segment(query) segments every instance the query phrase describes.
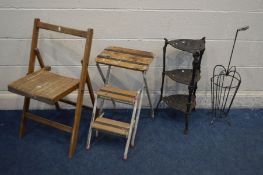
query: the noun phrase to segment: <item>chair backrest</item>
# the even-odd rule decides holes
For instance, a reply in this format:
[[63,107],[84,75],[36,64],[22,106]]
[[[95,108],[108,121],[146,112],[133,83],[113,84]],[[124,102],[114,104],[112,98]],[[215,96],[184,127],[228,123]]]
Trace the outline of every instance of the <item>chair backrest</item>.
[[35,62],[36,57],[38,52],[35,52],[37,49],[39,33],[39,30],[42,29],[48,30],[60,33],[68,34],[69,35],[81,37],[86,39],[86,41],[84,51],[82,66],[81,75],[80,79],[86,78],[87,70],[88,67],[90,54],[92,42],[93,33],[93,29],[90,29],[90,27],[87,31],[79,30],[75,29],[61,26],[42,22],[37,17],[34,21],[33,31],[32,38],[30,56],[28,71],[28,75],[29,74],[34,72]]

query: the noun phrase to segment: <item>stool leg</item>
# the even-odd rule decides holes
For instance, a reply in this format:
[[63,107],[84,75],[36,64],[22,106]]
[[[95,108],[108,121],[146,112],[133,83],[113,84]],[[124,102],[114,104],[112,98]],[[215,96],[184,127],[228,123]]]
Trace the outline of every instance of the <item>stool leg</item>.
[[88,134],[87,140],[86,149],[89,149],[90,147],[90,143],[92,135],[92,125],[94,121],[96,116],[97,104],[97,97],[96,94],[94,98],[95,98],[93,109],[92,116],[89,129]]
[[[98,63],[96,63],[96,65],[100,75],[101,75],[102,81],[103,79],[104,85],[105,85],[109,83],[109,79],[111,66],[108,66],[108,68],[106,78],[104,75]],[[114,108],[115,109],[116,108],[116,104],[114,100],[112,98],[111,102],[112,101]]]
[[147,82],[146,77],[146,72],[143,72],[144,87],[145,87],[148,99],[151,111],[151,115],[153,119],[154,117],[154,112],[151,100],[149,91]]
[[89,92],[91,100],[91,101],[94,107],[95,99],[92,86],[91,81],[89,75],[89,73],[87,73],[86,78],[86,82]]
[[136,113],[135,122],[134,130],[133,133],[132,137],[131,146],[134,147],[135,137],[137,132],[137,128],[139,120],[140,113],[141,109],[142,100],[143,96],[143,90],[141,90],[140,100],[138,105],[138,109]]
[[[131,139],[132,129],[130,129],[126,144],[125,148],[124,155],[123,159],[126,160],[127,160],[127,156],[130,143]],[[132,123],[134,123],[133,120]]]
[[[127,160],[127,156],[129,147],[130,145],[131,139],[133,128],[134,127],[130,127],[129,130],[127,138],[127,140],[125,148],[124,155],[123,159],[126,160]],[[134,107],[131,119],[130,126],[134,126],[135,117],[137,109],[138,102],[136,101],[134,105]]]
[[25,133],[27,120],[26,118],[26,114],[29,110],[30,100],[30,98],[26,97],[24,99],[23,112],[20,124],[20,128],[19,137],[21,138],[23,137]]
[[[97,116],[95,117],[102,117],[104,115],[103,108],[104,103],[104,99],[103,98],[100,102],[98,109],[96,112]],[[99,132],[96,128],[95,135],[97,139],[99,135]]]
[[[101,76],[104,77],[101,79],[104,79],[104,85],[107,85],[109,81],[110,77],[110,74],[111,66],[108,66],[107,74],[106,75],[106,79],[104,76],[102,73],[102,72],[99,65],[97,64],[100,71],[98,72],[101,72]],[[104,103],[104,99],[102,99],[99,109],[99,115],[102,111],[102,110]],[[97,135],[97,130],[96,132],[96,137]]]

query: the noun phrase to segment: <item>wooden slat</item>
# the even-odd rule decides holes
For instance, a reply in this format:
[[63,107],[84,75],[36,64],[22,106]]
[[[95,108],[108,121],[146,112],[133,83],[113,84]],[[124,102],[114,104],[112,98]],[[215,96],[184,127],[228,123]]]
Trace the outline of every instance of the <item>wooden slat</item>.
[[101,52],[98,56],[98,57],[105,58],[113,59],[126,62],[136,64],[145,65],[149,65],[153,60],[152,58],[140,56],[123,53],[111,51],[105,50]]
[[26,119],[27,118],[39,123],[53,127],[64,131],[67,132],[71,133],[72,131],[72,127],[66,125],[53,121],[43,118],[34,114],[28,113],[27,111],[26,115]]
[[127,131],[123,129],[116,128],[109,126],[97,123],[93,123],[92,127],[96,129],[98,129],[105,132],[108,132],[120,135],[127,136]]
[[125,48],[113,46],[109,46],[111,47],[107,47],[105,50],[118,52],[121,53],[129,54],[134,55],[140,56],[144,57],[153,58],[153,53],[145,51],[138,50]]
[[137,96],[137,92],[135,91],[124,90],[122,89],[107,85],[102,88],[100,89],[103,91],[110,91],[114,93],[121,94],[125,96],[129,96],[135,98]]
[[130,96],[127,96],[115,93],[108,91],[103,91],[101,90],[97,92],[97,95],[105,98],[112,99],[119,101],[130,103],[132,103],[132,105],[135,101],[135,98]]
[[104,118],[97,118],[95,122],[92,124],[92,128],[94,128],[102,131],[111,133],[120,135],[127,136],[128,134],[129,129],[130,125],[127,123],[122,122]]
[[35,66],[35,57],[36,55],[34,49],[37,48],[38,43],[39,29],[37,26],[39,23],[40,21],[41,20],[36,18],[34,21],[34,24],[32,36],[31,46],[30,55],[28,70],[28,72],[26,73],[30,74],[34,72]]
[[98,117],[100,118],[96,118],[95,122],[108,125],[118,128],[130,129],[128,128],[130,128],[130,124],[128,123],[115,120],[113,120],[108,118],[102,117]]
[[8,86],[8,90],[15,93],[38,100],[51,104],[53,104],[70,93],[71,92],[78,88],[79,82],[79,80],[58,75],[41,69],[41,71],[35,72],[24,77],[14,82]]
[[56,32],[67,34],[75,36],[84,37],[82,38],[87,38],[87,31],[84,31],[71,28],[55,25],[41,22],[40,22],[39,21],[37,27],[44,29],[49,30]]
[[43,59],[38,48],[35,48],[34,50],[36,55],[41,68],[44,68],[45,66]]
[[123,62],[112,60],[107,59],[98,57],[97,56],[96,61],[97,63],[106,64],[106,65],[110,65],[123,68],[134,70],[140,71],[144,71],[148,69],[149,66],[143,65],[134,64],[130,63]]
[[[60,99],[59,101],[73,106],[76,106],[76,102],[70,100],[64,99]],[[82,105],[82,109],[83,108],[87,109],[92,110],[92,107],[86,106],[87,105]]]

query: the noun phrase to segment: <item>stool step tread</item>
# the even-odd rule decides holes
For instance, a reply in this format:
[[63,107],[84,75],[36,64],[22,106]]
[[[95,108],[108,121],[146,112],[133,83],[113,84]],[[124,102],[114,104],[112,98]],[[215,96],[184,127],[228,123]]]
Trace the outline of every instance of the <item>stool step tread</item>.
[[92,128],[97,129],[102,131],[116,134],[120,135],[127,136],[129,131],[130,125],[131,124],[127,123],[103,117],[98,117],[100,118],[96,118],[92,125]]
[[125,90],[118,88],[110,86],[106,86],[100,89],[97,93],[98,96],[102,97],[116,100],[130,103],[134,103],[136,99],[137,93],[136,91],[131,91]]

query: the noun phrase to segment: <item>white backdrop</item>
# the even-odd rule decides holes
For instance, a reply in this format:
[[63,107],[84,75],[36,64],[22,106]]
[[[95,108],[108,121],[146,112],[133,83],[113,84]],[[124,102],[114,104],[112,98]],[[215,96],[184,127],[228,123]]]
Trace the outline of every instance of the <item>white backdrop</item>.
[[[26,74],[30,47],[33,19],[38,16],[42,21],[82,29],[86,29],[90,27],[94,29],[94,37],[89,70],[95,91],[103,85],[94,63],[96,55],[107,46],[114,45],[151,51],[155,54],[155,59],[148,72],[149,87],[153,101],[157,103],[161,82],[162,54],[163,38],[173,39],[186,38],[198,39],[205,36],[207,41],[202,64],[202,77],[198,87],[198,107],[210,107],[210,79],[213,67],[217,64],[227,64],[232,46],[235,30],[244,25],[250,25],[250,30],[240,33],[237,42],[232,64],[237,66],[242,78],[242,83],[237,98],[234,103],[234,107],[263,107],[263,24],[263,0],[187,0],[183,1],[177,0],[109,0],[105,1],[91,0],[34,0],[0,0],[0,109],[21,109],[22,103],[22,98],[7,91],[7,84]],[[84,41],[80,39],[70,38],[65,35],[56,34],[49,32],[41,33],[39,47],[47,64],[52,66],[53,70],[73,76],[79,75],[81,57]],[[129,89],[136,89],[142,80],[138,73],[119,69],[113,69],[112,84]],[[169,64],[170,68],[191,66],[191,55],[169,48],[168,53]],[[188,88],[177,84],[167,78],[166,83],[166,93],[183,92]],[[51,108],[53,107],[33,102],[33,108]],[[86,104],[90,104],[88,92],[85,99]],[[144,103],[145,108],[147,104],[146,97]],[[75,94],[70,97],[74,98]]]

